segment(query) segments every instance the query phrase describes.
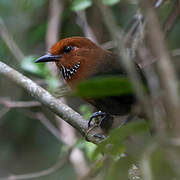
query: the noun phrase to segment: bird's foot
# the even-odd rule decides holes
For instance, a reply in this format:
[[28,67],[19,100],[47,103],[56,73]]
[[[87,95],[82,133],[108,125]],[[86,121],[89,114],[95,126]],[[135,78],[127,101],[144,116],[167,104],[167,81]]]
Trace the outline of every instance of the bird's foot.
[[94,112],[90,117],[88,123],[88,128],[89,128],[93,119],[97,120],[95,121],[98,126],[100,126],[103,120],[105,119],[107,114],[105,112],[97,111],[99,112]]
[[105,139],[107,137],[105,135],[101,134],[96,134],[92,135],[96,138],[97,138],[101,140]]

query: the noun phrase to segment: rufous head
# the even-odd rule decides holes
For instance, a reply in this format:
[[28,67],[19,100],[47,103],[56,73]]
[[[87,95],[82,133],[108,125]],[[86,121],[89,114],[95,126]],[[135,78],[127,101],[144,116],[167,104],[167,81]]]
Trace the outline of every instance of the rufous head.
[[43,62],[55,62],[57,66],[61,71],[63,76],[67,82],[71,86],[73,86],[79,82],[86,79],[91,75],[97,71],[99,66],[101,62],[108,53],[108,51],[104,50],[104,49],[97,45],[87,38],[83,37],[69,37],[71,38],[66,38],[61,40],[51,47],[48,53],[45,55],[39,58],[35,61],[36,63]]

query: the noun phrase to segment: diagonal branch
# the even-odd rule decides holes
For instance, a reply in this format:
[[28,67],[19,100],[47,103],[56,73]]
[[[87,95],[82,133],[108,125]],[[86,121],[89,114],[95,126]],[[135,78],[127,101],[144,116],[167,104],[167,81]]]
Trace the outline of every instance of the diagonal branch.
[[27,91],[27,92],[37,100],[47,107],[52,111],[55,113],[68,123],[70,124],[76,129],[83,135],[84,135],[86,130],[87,130],[87,121],[86,121],[76,112],[66,105],[64,104],[59,100],[54,97],[49,93],[45,90],[39,86],[31,80],[21,74],[7,65],[0,61],[0,74],[4,75]]
[[94,135],[102,131],[100,127],[94,128],[92,131],[88,130],[88,121],[84,120],[80,114],[76,112],[68,106],[60,101],[61,100],[57,99],[44,89],[35,83],[31,80],[15,70],[4,63],[0,61],[0,73],[14,82],[25,90],[33,97],[38,101],[45,106],[50,110],[60,117],[69,124],[81,133],[87,140],[92,142],[96,144],[100,143],[102,139],[98,138]]

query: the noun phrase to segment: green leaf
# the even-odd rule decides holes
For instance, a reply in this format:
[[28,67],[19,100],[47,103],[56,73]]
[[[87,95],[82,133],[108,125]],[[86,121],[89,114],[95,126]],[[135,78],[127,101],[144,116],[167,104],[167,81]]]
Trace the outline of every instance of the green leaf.
[[39,72],[39,68],[33,61],[34,57],[32,56],[28,56],[26,57],[25,57],[23,61],[21,63],[21,68],[26,71],[36,74],[40,73]]
[[26,71],[31,73],[34,74],[44,77],[50,76],[50,73],[45,64],[45,63],[38,64],[34,63],[34,60],[37,59],[33,56],[29,56],[25,57],[23,61],[21,63],[21,68]]
[[79,110],[81,114],[85,119],[89,119],[93,112],[92,113],[92,109],[90,109],[90,107],[86,105],[81,105],[79,108]]
[[47,76],[46,80],[48,84],[48,87],[50,91],[58,88],[59,86],[59,82],[57,78],[53,76]]
[[114,5],[119,2],[121,1],[119,0],[102,0],[103,4],[108,5]]
[[37,26],[32,27],[31,31],[28,32],[27,39],[28,43],[30,46],[34,46],[36,44],[40,42],[44,42],[44,38],[46,33],[47,25],[46,23],[40,23],[42,24],[38,24]]
[[147,122],[140,120],[141,121],[131,122],[130,122],[118,128],[111,131],[110,136],[103,142],[99,145],[95,151],[93,156],[97,156],[100,152],[110,153],[111,155],[116,156],[121,154],[125,151],[125,147],[123,143],[123,142],[128,136],[137,134],[142,133],[148,132],[149,131],[149,127],[147,123]]
[[133,94],[133,90],[132,85],[128,78],[127,77],[117,76],[110,76],[106,77],[100,77],[85,81],[80,84],[79,85],[75,94],[83,97],[90,98],[88,97],[98,98],[110,96],[117,96]]
[[71,9],[74,11],[78,11],[83,10],[91,6],[92,5],[92,1],[90,0],[73,0]]
[[86,142],[85,145],[85,149],[87,156],[90,160],[95,160],[100,159],[101,156],[97,156],[96,159],[93,159],[93,155],[95,150],[97,147],[98,146],[90,142]]

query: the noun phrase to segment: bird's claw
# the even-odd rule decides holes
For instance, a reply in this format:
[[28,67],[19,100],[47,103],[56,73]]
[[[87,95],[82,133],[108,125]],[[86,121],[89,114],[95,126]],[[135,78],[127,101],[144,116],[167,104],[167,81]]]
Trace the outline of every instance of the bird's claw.
[[100,139],[105,139],[106,136],[101,134],[94,134],[93,137]]
[[99,120],[98,125],[100,125],[102,121],[103,121],[106,116],[106,113],[105,112],[97,111],[99,112],[94,112],[90,117],[88,123],[88,129],[90,127],[91,123],[94,118],[101,117],[100,122]]

